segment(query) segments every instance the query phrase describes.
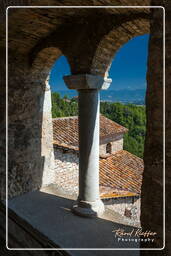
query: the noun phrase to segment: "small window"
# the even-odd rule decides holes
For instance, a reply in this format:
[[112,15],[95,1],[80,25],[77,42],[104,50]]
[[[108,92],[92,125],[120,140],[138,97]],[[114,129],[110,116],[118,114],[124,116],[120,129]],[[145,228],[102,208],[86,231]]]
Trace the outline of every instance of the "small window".
[[110,153],[110,155],[112,151],[112,147],[111,143],[108,143],[106,146],[106,153]]

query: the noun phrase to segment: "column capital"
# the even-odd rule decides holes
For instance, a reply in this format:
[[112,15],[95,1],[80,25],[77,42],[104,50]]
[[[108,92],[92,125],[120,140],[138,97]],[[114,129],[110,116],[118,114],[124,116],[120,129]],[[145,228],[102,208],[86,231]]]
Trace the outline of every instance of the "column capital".
[[72,75],[64,76],[63,78],[66,84],[69,89],[81,90],[88,89],[95,89],[99,90],[101,89],[103,90],[108,89],[112,81],[112,79],[90,74],[80,74],[76,75]]

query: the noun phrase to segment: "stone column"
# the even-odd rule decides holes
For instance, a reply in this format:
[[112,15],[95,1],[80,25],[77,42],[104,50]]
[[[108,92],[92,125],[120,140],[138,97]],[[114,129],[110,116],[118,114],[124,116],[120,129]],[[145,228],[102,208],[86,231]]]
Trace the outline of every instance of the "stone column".
[[102,89],[107,89],[111,83],[111,79],[104,79],[103,77],[85,74],[81,75],[77,75],[65,76],[64,80],[67,85],[69,89],[74,89],[78,90],[79,94],[79,194],[77,202],[73,207],[73,212],[79,215],[88,217],[101,215],[104,211],[104,206],[99,196],[99,107],[100,103],[99,90]]

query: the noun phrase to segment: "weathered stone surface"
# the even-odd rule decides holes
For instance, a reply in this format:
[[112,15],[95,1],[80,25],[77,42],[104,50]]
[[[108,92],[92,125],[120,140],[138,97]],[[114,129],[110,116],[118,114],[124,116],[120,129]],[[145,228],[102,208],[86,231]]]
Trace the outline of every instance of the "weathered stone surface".
[[97,76],[88,74],[84,74],[82,75],[64,76],[64,80],[69,89],[81,90],[86,89],[96,89],[100,90],[101,89],[103,90],[108,89],[112,81],[112,79],[106,78],[102,78],[101,76]]
[[[152,9],[151,32],[149,47],[148,67],[147,78],[147,93],[146,97],[147,111],[147,132],[145,144],[144,161],[144,167],[145,165],[142,187],[141,219],[141,223],[144,230],[150,229],[157,232],[157,238],[153,244],[142,244],[143,247],[147,247],[162,248],[164,245],[164,235],[163,231],[164,227],[163,221],[164,215],[163,202],[164,183],[163,185],[164,174],[163,170],[164,166],[163,159],[164,155],[163,154],[163,88],[164,84],[163,79],[164,74],[163,71],[163,30],[162,25],[163,13],[163,9]],[[150,255],[166,255],[165,249],[164,251],[155,252],[151,252]],[[140,253],[143,255],[149,255],[149,252],[143,251]],[[167,182],[170,180],[168,178]],[[160,3],[162,4],[162,0]]]
[[[62,54],[66,55],[71,67],[72,74],[92,74],[104,76],[111,63],[111,60],[120,46],[134,36],[146,33],[149,31],[148,19],[149,19],[149,9],[139,8],[132,8],[128,9],[118,8],[106,8],[102,9],[78,8],[73,9],[69,8],[29,9],[11,8],[8,10],[9,14],[9,47],[18,53],[25,53],[30,54],[30,61],[33,61],[37,54],[46,48],[58,48]],[[122,1],[117,1],[111,2],[107,1],[86,1],[85,5],[97,5],[102,4],[111,5],[123,5]],[[48,2],[44,1],[40,4],[54,5],[54,1],[52,0]],[[72,2],[68,1],[63,1],[62,5],[72,5]],[[26,5],[35,5],[34,1],[26,1]],[[149,1],[143,1],[142,5],[148,5]],[[55,1],[55,5],[61,5],[60,1]],[[132,1],[132,6],[139,3],[136,1]],[[15,4],[18,1],[13,1],[11,5]],[[76,4],[80,5],[81,1],[77,1]],[[7,3],[5,0],[3,8]],[[5,42],[3,37],[1,42]],[[128,4],[126,1],[124,4]]]
[[105,155],[107,153],[112,153],[116,152],[120,150],[123,150],[123,134],[119,134],[121,135],[117,135],[113,136],[113,137],[110,143],[111,151],[112,152],[107,152],[107,147],[108,142],[107,140],[106,144],[104,144],[100,145],[100,155]]
[[[149,9],[106,9],[93,10],[87,9],[64,9],[10,9],[9,14],[9,131],[9,188],[10,196],[15,196],[40,187],[42,181],[44,160],[41,156],[42,112],[42,105],[46,78],[53,62],[62,54],[66,55],[70,65],[72,74],[80,74],[85,73],[106,76],[113,56],[120,47],[131,38],[149,31]],[[143,184],[142,215],[142,226],[149,228],[149,225],[158,231],[160,238],[157,245],[161,246],[162,230],[161,224],[162,220],[162,170],[162,121],[162,60],[161,51],[162,47],[161,20],[161,10],[157,9],[153,11],[151,27],[151,35],[149,53],[147,102],[147,136],[145,148],[145,172]],[[165,4],[166,8],[166,93],[166,158],[167,162],[166,167],[167,174],[166,181],[167,196],[166,204],[168,212],[171,211],[170,203],[171,157],[170,149],[171,145],[170,90],[171,57],[170,46],[171,29],[170,20],[170,1],[152,1],[151,5],[161,5]],[[0,92],[0,105],[2,113],[4,113],[5,93],[5,8],[9,5],[72,5],[73,1],[63,1],[47,0],[43,1],[23,0],[16,0],[11,2],[2,0],[0,4],[2,24],[0,31],[0,47],[1,57],[0,61],[1,81],[4,86]],[[1,159],[0,163],[1,167],[0,175],[1,197],[5,198],[5,115],[3,114],[0,127],[1,137]],[[150,5],[149,1],[128,0],[123,1],[99,0],[88,0],[84,5]],[[167,214],[167,236],[166,251],[169,256],[170,236],[171,236],[169,214]],[[143,255],[162,255],[163,251],[159,252],[146,251]],[[84,1],[80,0],[75,3],[81,6]],[[47,158],[52,154],[49,146]],[[48,55],[49,51],[53,54]]]
[[[8,186],[8,196],[11,197],[22,194],[26,192],[40,188],[43,185],[47,185],[53,182],[53,154],[52,135],[51,102],[50,100],[51,96],[45,81],[46,73],[42,71],[42,74],[34,72],[27,66],[27,59],[19,61],[15,61],[13,53],[9,53],[9,60],[8,99]],[[2,197],[4,198],[5,184],[3,175]]]
[[[50,167],[52,152],[50,144],[50,134],[51,126],[49,118],[49,114],[42,114],[43,102],[45,90],[45,81],[47,77],[51,66],[55,60],[62,54],[66,55],[71,67],[72,74],[82,74],[80,73],[94,74],[92,67],[92,63],[94,68],[103,66],[103,69],[99,68],[98,74],[104,77],[104,72],[110,61],[108,62],[111,52],[100,57],[98,61],[93,62],[94,55],[102,39],[109,34],[112,29],[120,28],[122,30],[122,25],[129,26],[129,21],[132,26],[134,21],[139,17],[142,19],[149,19],[149,10],[145,9],[90,9],[86,8],[76,9],[53,8],[45,9],[9,8],[8,13],[8,28],[9,68],[9,174],[9,195],[14,196],[40,187],[43,179],[43,183],[47,183],[47,175],[45,175],[44,170]],[[5,67],[5,19],[4,15],[5,9],[9,4],[14,5],[35,5],[34,1],[26,1],[14,1],[10,3],[6,1],[1,1],[1,5],[3,24],[1,28],[0,45],[3,58],[1,66]],[[4,199],[5,193],[5,140],[3,140],[1,149],[3,158],[1,162],[2,167],[1,176],[1,194]],[[40,5],[61,5],[61,1],[45,1]],[[99,5],[101,2],[88,1],[85,5]],[[140,27],[133,25],[133,30],[137,29],[137,33],[141,34]],[[4,126],[1,126],[1,131],[2,137],[5,137],[5,131]],[[62,5],[73,5],[71,1],[64,1]],[[110,4],[107,0],[101,4]],[[114,4],[118,5],[121,3],[116,1]],[[77,5],[83,4],[80,0]],[[1,96],[4,100],[4,91]],[[137,5],[137,0],[132,3]],[[5,76],[3,82],[5,86]],[[37,5],[41,2],[36,2]],[[148,3],[144,2],[145,6]]]
[[61,190],[66,192],[67,193],[72,195],[73,194],[78,195],[78,169],[79,159],[78,154],[77,154],[73,152],[66,152],[61,149],[59,149],[55,147],[54,149],[55,163],[55,178],[54,182]]
[[129,224],[130,225],[140,225],[140,208],[141,201],[140,197],[136,196],[138,197],[131,196],[133,197],[127,197],[113,198],[105,200],[103,200],[104,204],[106,209],[109,209],[120,214],[123,218],[126,217],[127,221]]
[[[77,197],[78,195],[79,165],[78,167],[79,162],[79,158],[77,153],[73,151],[69,150],[68,151],[61,148],[55,147],[54,146],[55,166],[55,176],[54,183],[58,189],[61,193],[72,196]],[[101,200],[104,202],[105,208],[106,209],[119,213],[123,218],[127,217],[127,222],[131,225],[140,225],[140,198],[135,196],[130,196],[132,197],[122,197]],[[129,212],[130,216],[126,215],[126,212]]]
[[52,139],[53,137],[52,119],[51,108],[51,91],[48,82],[47,83],[45,89],[43,102],[42,115],[42,127],[41,146],[41,156],[44,157],[44,167],[43,171],[42,182],[41,186],[45,186],[50,184],[54,182],[55,175],[54,168],[54,155]]

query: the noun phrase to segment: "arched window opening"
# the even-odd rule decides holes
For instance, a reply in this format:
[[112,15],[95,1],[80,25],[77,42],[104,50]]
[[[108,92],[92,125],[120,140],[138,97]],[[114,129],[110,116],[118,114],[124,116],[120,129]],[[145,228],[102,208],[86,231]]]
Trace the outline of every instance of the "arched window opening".
[[[146,108],[145,104],[146,86],[147,57],[148,51],[148,44],[149,34],[144,35],[135,37],[130,40],[119,49],[116,53],[111,64],[109,72],[109,77],[113,80],[108,90],[101,91],[101,113],[117,123],[127,128],[128,132],[124,134],[123,141],[123,149],[143,159],[144,147],[145,136],[146,130]],[[115,148],[121,148],[121,141],[120,145],[115,141]]]
[[50,75],[49,78],[49,83],[51,87],[52,101],[52,118],[65,117],[74,116],[78,114],[77,101],[77,91],[75,90],[68,89],[63,79],[64,76],[69,75],[70,75],[71,71],[70,72],[70,67],[67,60],[65,56],[61,56],[54,64],[51,69]]
[[106,146],[106,153],[107,153],[111,154],[112,152],[112,147],[111,143],[108,143]]

